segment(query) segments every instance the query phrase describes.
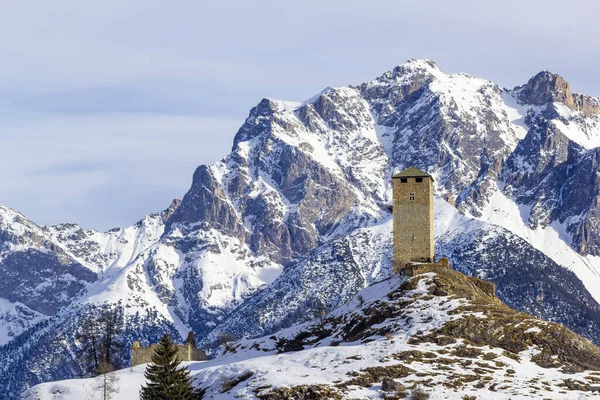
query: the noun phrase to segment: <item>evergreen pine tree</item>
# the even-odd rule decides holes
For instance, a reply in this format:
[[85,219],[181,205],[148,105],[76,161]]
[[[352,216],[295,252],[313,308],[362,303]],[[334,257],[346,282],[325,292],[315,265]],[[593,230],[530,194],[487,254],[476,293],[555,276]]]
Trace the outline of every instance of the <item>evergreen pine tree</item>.
[[140,396],[141,400],[195,400],[202,397],[199,391],[192,386],[189,371],[184,367],[178,367],[181,361],[177,356],[177,350],[169,336],[165,333],[152,356],[152,362],[148,366],[145,373],[147,381],[147,385],[141,389]]

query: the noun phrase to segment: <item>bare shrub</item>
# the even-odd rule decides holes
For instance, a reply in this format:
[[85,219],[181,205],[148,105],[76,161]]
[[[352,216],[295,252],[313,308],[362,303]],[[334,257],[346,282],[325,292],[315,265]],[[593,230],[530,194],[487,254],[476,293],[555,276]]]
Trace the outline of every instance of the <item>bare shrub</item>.
[[416,388],[412,390],[410,399],[413,400],[426,400],[430,398],[430,395],[424,391],[421,387],[416,387]]
[[113,394],[118,393],[119,389],[119,379],[117,375],[113,373],[114,369],[113,366],[105,362],[101,362],[98,370],[99,374],[96,378],[97,380],[96,387],[99,391],[101,395],[103,400],[109,400]]
[[224,347],[225,351],[226,352],[231,351],[233,347],[234,342],[236,341],[236,337],[233,334],[229,333],[224,333],[220,335],[219,335],[217,339],[218,344]]
[[359,306],[363,306],[365,302],[365,300],[363,296],[361,295],[360,294],[357,298],[359,305]]
[[251,371],[247,371],[241,375],[232,378],[224,377],[222,381],[222,385],[221,392],[223,393],[227,392],[232,389],[240,383],[245,381],[249,379],[255,374]]

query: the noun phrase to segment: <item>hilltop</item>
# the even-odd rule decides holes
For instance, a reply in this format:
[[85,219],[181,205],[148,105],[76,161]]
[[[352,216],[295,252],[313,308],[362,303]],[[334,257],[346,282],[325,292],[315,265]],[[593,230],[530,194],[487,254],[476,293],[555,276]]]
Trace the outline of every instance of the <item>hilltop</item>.
[[[600,389],[600,349],[587,340],[558,324],[547,322],[511,309],[494,296],[494,284],[476,278],[468,277],[451,269],[437,269],[433,272],[420,273],[412,277],[396,276],[374,284],[361,291],[351,302],[316,320],[293,327],[262,338],[234,343],[212,361],[188,363],[197,385],[207,390],[204,398],[225,399],[233,398],[278,400],[292,397],[298,399],[325,398],[341,399],[366,398],[402,399],[416,389],[430,394],[432,398],[521,398],[582,399]],[[43,383],[27,392],[22,399],[54,400],[58,394],[65,400],[83,398],[93,390],[95,379]],[[121,389],[114,399],[129,399],[136,395],[143,380],[144,365],[116,372]]]

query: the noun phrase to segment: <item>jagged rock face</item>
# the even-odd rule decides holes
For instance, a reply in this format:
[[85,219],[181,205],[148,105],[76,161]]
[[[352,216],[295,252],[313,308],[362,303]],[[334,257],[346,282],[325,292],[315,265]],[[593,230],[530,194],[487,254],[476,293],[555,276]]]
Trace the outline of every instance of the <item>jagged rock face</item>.
[[[600,116],[593,113],[599,100],[570,92],[562,80],[544,72],[522,87],[506,91],[493,83],[464,74],[444,74],[433,62],[412,60],[375,79],[357,86],[329,88],[303,104],[264,99],[253,109],[235,137],[231,153],[220,162],[196,169],[189,192],[163,212],[151,214],[132,227],[101,233],[70,224],[39,228],[21,216],[0,227],[0,265],[20,273],[27,270],[26,258],[14,258],[24,242],[45,265],[34,264],[32,278],[24,279],[19,298],[11,285],[0,296],[26,301],[38,281],[53,276],[56,282],[32,308],[6,300],[14,310],[0,315],[0,328],[11,326],[15,335],[49,316],[33,314],[38,310],[56,314],[46,332],[73,338],[64,325],[74,304],[121,303],[130,319],[143,318],[144,333],[152,329],[152,321],[183,336],[191,327],[199,339],[210,344],[221,332],[255,336],[306,320],[324,309],[344,304],[362,287],[389,275],[391,268],[391,226],[388,222],[392,172],[412,165],[434,175],[436,195],[445,200],[440,203],[467,216],[454,216],[436,226],[438,255],[450,255],[458,269],[487,276],[498,284],[498,292],[505,301],[521,309],[562,323],[594,340],[600,340],[595,314],[600,294],[594,291],[597,267],[595,259],[586,255],[600,255],[597,170],[600,141]],[[476,229],[472,241],[442,232],[465,231],[476,218],[502,226],[490,240],[491,227]],[[51,351],[44,363],[65,363],[63,378],[78,371],[77,361],[60,358],[69,352]],[[548,245],[532,237],[541,231],[558,235],[559,241]],[[33,334],[18,342],[30,349],[45,345]],[[542,293],[529,281],[537,279],[556,289],[553,294]],[[33,374],[37,380],[55,379],[48,369]],[[4,352],[6,359],[19,359],[19,348]],[[35,369],[35,362],[18,364],[24,370]],[[567,243],[558,255],[553,246]],[[513,271],[509,274],[495,274],[492,269]],[[486,271],[475,268],[485,258]],[[554,279],[540,279],[550,269]],[[526,279],[514,281],[522,270]],[[464,254],[464,247],[479,255]],[[586,311],[576,314],[573,307]]]
[[[508,159],[504,167],[505,183],[505,191],[519,203],[531,205],[532,209],[528,222],[532,227],[545,226],[558,218],[562,206],[560,202],[562,197],[561,189],[565,182],[569,162],[577,162],[583,149],[559,131],[542,116],[532,116],[530,123],[534,127],[520,143]],[[578,207],[582,202],[577,202]],[[543,181],[544,185],[539,184]]]
[[2,277],[0,284],[0,297],[14,303],[19,303],[36,312],[47,315],[55,315],[60,308],[69,304],[75,296],[85,288],[86,284],[97,280],[97,275],[82,265],[63,249],[51,240],[42,229],[27,220],[21,215],[9,209],[0,206],[0,273]]
[[177,223],[185,222],[190,223],[203,222],[227,234],[231,234],[235,236],[243,236],[243,229],[235,215],[235,212],[225,200],[225,195],[215,178],[210,168],[201,165],[194,174],[192,186],[183,198],[180,206],[174,211],[169,220],[169,227]]
[[158,241],[163,233],[166,222],[180,204],[180,200],[174,199],[169,208],[161,212],[151,213],[135,224],[125,229],[115,228],[103,233],[90,229],[86,229],[74,224],[62,224],[41,228],[57,246],[62,248],[87,267],[96,272],[104,271],[114,266],[122,267],[131,262],[145,249]]
[[[266,255],[275,262],[286,262],[311,250],[323,242],[324,236],[347,233],[354,220],[372,220],[379,214],[374,200],[361,198],[354,189],[354,185],[369,190],[379,190],[379,201],[383,200],[382,182],[376,178],[385,174],[385,152],[373,133],[372,137],[357,135],[356,139],[347,144],[345,133],[359,129],[365,118],[372,122],[367,106],[354,90],[344,89],[323,94],[313,103],[301,107],[294,113],[280,112],[276,103],[265,99],[254,109],[236,136],[232,154],[213,167],[200,167],[194,176],[192,187],[169,222],[170,227],[182,222],[190,224],[203,222],[248,244],[251,250],[260,255]],[[326,165],[317,157],[321,153],[339,159],[340,163]],[[374,159],[381,164],[373,177],[373,170],[364,166]],[[333,105],[346,104],[341,98],[348,99],[347,109],[338,109]],[[346,148],[359,157],[350,160]],[[333,126],[343,131],[334,130]]]
[[[41,228],[13,210],[0,206],[0,268],[3,278],[0,282],[0,358],[4,362],[0,370],[0,387],[7,388],[0,396],[3,400],[17,398],[26,382],[61,379],[66,376],[80,375],[82,371],[79,358],[67,354],[78,355],[77,331],[88,311],[87,304],[110,302],[116,305],[125,300],[130,312],[128,318],[130,322],[126,340],[134,340],[133,336],[156,340],[167,330],[178,334],[171,317],[167,320],[146,295],[143,299],[139,292],[121,298],[124,292],[116,290],[119,274],[127,271],[126,265],[162,235],[165,219],[177,206],[176,200],[167,211],[149,215],[133,226],[104,233],[82,228],[74,224],[64,224]],[[122,280],[122,285],[133,283],[132,287],[141,283]]]
[[48,315],[54,315],[61,307],[66,305],[84,289],[87,283],[97,280],[97,275],[77,262],[66,264],[62,263],[56,255],[30,249],[25,251],[10,254],[3,259],[0,269],[3,278],[0,287],[0,297],[7,299],[12,302],[20,302],[32,310]]
[[600,228],[596,216],[599,211],[597,199],[600,192],[600,182],[598,178],[598,149],[587,150],[571,140],[557,128],[550,118],[557,116],[555,110],[547,109],[540,114],[528,116],[527,122],[531,127],[528,133],[505,163],[504,168],[505,192],[521,204],[527,205],[531,208],[528,218],[529,225],[533,228],[544,227],[555,221],[566,225],[566,229],[572,236],[572,245],[580,254],[600,254]]
[[410,62],[371,82],[361,85],[361,92],[378,116],[376,121],[387,140],[391,142],[391,164],[400,169],[410,166],[414,166],[434,174],[438,192],[463,209],[477,215],[500,172],[502,161],[514,147],[521,133],[512,126],[503,107],[502,90],[491,82],[460,74],[451,76],[444,75],[434,63]]
[[[213,167],[199,167],[193,185],[171,223],[206,223],[235,237],[257,254],[283,264],[308,252],[325,241],[348,233],[347,226],[364,225],[381,217],[381,210],[389,200],[389,178],[391,171],[412,165],[434,174],[437,193],[466,213],[479,217],[500,184],[505,186],[505,193],[533,210],[528,221],[532,228],[567,222],[573,247],[585,254],[597,254],[595,209],[586,210],[584,221],[574,221],[574,216],[582,214],[581,204],[593,204],[594,190],[573,191],[576,201],[563,201],[571,193],[558,194],[569,179],[566,173],[581,156],[582,147],[564,132],[564,126],[580,129],[589,138],[596,137],[596,118],[582,115],[563,116],[552,104],[557,103],[576,110],[574,97],[565,81],[557,75],[547,72],[538,74],[522,87],[507,92],[491,82],[462,74],[446,75],[432,62],[411,60],[374,80],[355,87],[327,89],[309,102],[292,105],[265,99],[255,107],[235,137],[232,155]],[[515,123],[513,114],[519,111],[527,113],[522,123]],[[518,111],[505,99],[517,99],[522,105]]]
[[559,75],[546,71],[542,71],[528,81],[526,85],[517,88],[519,101],[524,104],[543,106],[551,103],[558,102],[563,104],[570,108],[580,111],[586,115],[597,114],[600,112],[600,104],[597,99],[578,93],[573,94],[570,89],[570,85]]
[[574,107],[574,100],[568,83],[561,77],[548,71],[542,71],[529,80],[527,84],[521,88],[519,95],[519,99],[523,104],[540,105],[544,105],[555,102],[560,102],[570,107]]
[[600,114],[600,101],[596,98],[582,94],[578,93],[573,93],[573,108],[581,112],[586,115]]
[[269,333],[314,318],[347,302],[361,289],[367,285],[389,276],[391,272],[391,218],[379,229],[375,228],[359,229],[347,236],[333,241],[313,250],[301,261],[287,267],[279,278],[269,286],[248,299],[202,340],[205,345],[212,345],[222,333],[232,334],[238,337],[250,337]]

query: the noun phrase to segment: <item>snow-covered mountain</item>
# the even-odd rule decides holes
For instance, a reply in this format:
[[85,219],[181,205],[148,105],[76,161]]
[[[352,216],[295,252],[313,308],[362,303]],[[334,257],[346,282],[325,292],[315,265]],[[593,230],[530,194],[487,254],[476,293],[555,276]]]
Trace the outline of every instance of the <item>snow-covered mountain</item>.
[[[256,339],[233,343],[213,360],[187,363],[196,385],[204,390],[205,398],[222,399],[387,399],[416,398],[416,391],[433,399],[463,398],[502,399],[592,399],[600,389],[600,348],[560,325],[543,321],[510,309],[493,295],[493,285],[477,278],[468,277],[450,269],[440,269],[408,278],[398,275],[367,287],[345,305],[315,320]],[[23,400],[83,399],[98,393],[99,378],[71,380],[41,384],[23,393]],[[114,399],[135,398],[144,382],[145,364],[113,373]]]
[[445,74],[432,61],[410,60],[377,78],[357,86],[329,88],[305,102],[295,103],[264,99],[253,109],[235,137],[230,155],[210,166],[200,166],[194,173],[190,190],[163,212],[149,215],[132,227],[101,233],[68,224],[41,228],[13,210],[0,208],[0,271],[11,279],[0,285],[0,341],[0,384],[10,388],[6,396],[15,396],[24,384],[70,377],[81,372],[75,354],[78,321],[96,306],[107,303],[124,307],[127,323],[126,344],[136,339],[154,342],[165,329],[181,340],[190,328],[208,347],[221,332],[234,333],[242,337],[260,336],[307,320],[346,303],[362,288],[391,274],[391,174],[412,165],[435,176],[436,204],[436,253],[450,258],[458,270],[497,282],[500,298],[512,307],[562,324],[600,344],[600,246],[598,210],[598,147],[600,143],[600,100],[571,92],[567,83],[557,75],[543,71],[524,85],[510,90],[465,74]]
[[[574,273],[565,269],[521,238],[501,227],[461,215],[456,209],[438,197],[435,202],[435,223],[437,254],[448,258],[465,273],[494,281],[499,285],[498,293],[510,306],[548,320],[557,321],[571,327],[581,334],[598,341],[600,329],[600,310],[597,303]],[[228,318],[205,337],[204,344],[209,345],[223,333],[246,337],[269,333],[305,321],[308,316],[316,318],[322,310],[332,309],[349,301],[359,289],[390,275],[392,238],[392,218],[386,218],[381,223],[365,228],[357,229],[347,236],[328,242],[309,254],[300,262],[286,268],[277,280],[235,309]]]

